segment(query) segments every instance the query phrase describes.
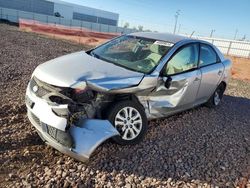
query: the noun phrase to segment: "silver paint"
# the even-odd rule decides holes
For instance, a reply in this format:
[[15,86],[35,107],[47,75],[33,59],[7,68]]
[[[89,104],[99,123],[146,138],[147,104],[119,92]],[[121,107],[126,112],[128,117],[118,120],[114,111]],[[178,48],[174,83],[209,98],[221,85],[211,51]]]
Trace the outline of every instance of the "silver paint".
[[[227,83],[230,77],[231,62],[225,58],[217,48],[207,42],[169,34],[153,33],[135,33],[130,35],[148,38],[174,43],[174,45],[169,51],[161,60],[159,64],[151,74],[146,75],[126,69],[98,59],[91,56],[84,52],[79,52],[60,57],[38,66],[32,76],[35,76],[42,81],[55,86],[68,87],[85,86],[97,92],[112,94],[132,94],[136,96],[144,108],[148,119],[163,117],[194,107],[205,102],[211,97],[218,85],[222,82]],[[76,148],[66,148],[57,143],[44,133],[40,131],[33,121],[32,123],[37,129],[42,138],[49,144],[60,151],[78,159],[82,161],[86,161],[94,150],[99,145],[105,140],[111,137],[119,134],[113,126],[108,122],[104,120],[87,120],[79,126],[72,126],[69,130],[76,144]],[[165,84],[167,77],[162,77],[160,73],[163,68],[178,48],[190,43],[196,43],[198,42],[208,44],[214,48],[222,62],[216,64],[173,76],[171,76],[172,80],[170,87],[166,89]],[[37,98],[30,90],[28,85],[26,94],[30,99],[36,103],[33,109],[27,108],[31,111],[43,121],[52,126],[66,132],[67,121],[66,119],[55,115],[51,110],[51,105],[44,99]],[[64,105],[58,105],[58,108],[69,108]]]
[[62,145],[56,141],[48,134],[42,130],[41,126],[37,125],[35,121],[31,118],[30,109],[28,112],[28,117],[30,121],[36,129],[39,135],[46,143],[59,151],[76,159],[83,162],[87,162],[89,158],[95,149],[106,140],[114,136],[120,135],[119,134],[115,128],[106,120],[97,120],[93,119],[93,120],[89,119],[82,123],[81,127],[77,126],[71,126],[69,131],[74,140],[75,146],[74,148],[69,148]]

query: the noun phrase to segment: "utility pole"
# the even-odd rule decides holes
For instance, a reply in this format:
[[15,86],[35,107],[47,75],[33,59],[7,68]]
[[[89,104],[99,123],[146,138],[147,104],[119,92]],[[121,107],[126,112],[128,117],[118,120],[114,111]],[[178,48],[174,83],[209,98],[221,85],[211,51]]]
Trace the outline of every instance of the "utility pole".
[[179,34],[180,33],[181,25],[182,24],[179,24],[178,33]]
[[196,31],[193,31],[190,36],[191,39],[192,37],[195,32]]
[[234,40],[236,40],[237,35],[238,33],[238,29],[235,30]]
[[180,10],[177,10],[175,14],[175,20],[174,33],[173,31],[174,35],[176,33],[176,29],[179,15],[180,15]]
[[210,38],[212,38],[213,34],[215,31],[216,30],[212,29],[210,34]]
[[242,39],[242,41],[245,41],[246,39],[246,35],[245,33]]

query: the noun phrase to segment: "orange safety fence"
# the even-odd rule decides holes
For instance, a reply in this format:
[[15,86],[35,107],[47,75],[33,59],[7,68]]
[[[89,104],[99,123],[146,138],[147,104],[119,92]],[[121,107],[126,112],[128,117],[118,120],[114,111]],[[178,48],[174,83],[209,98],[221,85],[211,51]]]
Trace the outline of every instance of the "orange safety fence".
[[47,35],[72,41],[92,45],[97,45],[117,36],[122,35],[119,33],[114,33],[98,32],[89,30],[89,29],[77,27],[70,27],[48,23],[43,23],[38,21],[21,19],[19,21],[19,28],[22,30],[34,32]]

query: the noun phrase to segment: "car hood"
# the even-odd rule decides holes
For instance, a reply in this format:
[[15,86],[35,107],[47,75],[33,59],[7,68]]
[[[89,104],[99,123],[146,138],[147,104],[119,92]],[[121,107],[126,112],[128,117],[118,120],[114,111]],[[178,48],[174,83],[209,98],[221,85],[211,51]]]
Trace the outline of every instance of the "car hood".
[[33,76],[35,76],[40,80],[52,85],[64,87],[71,87],[75,84],[79,82],[84,81],[90,86],[104,90],[118,89],[130,87],[138,85],[144,76],[144,74],[126,69],[108,62],[103,61],[89,55],[83,51],[80,51],[51,60],[38,66],[34,71]]

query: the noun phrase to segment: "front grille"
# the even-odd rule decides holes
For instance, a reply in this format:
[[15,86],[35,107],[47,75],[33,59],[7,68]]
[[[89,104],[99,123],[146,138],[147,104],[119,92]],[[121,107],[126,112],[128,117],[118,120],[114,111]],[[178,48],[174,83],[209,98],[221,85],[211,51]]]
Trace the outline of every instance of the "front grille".
[[40,97],[46,96],[45,95],[50,93],[51,92],[47,90],[42,87],[39,87],[38,92],[37,90],[36,94],[39,98]]
[[36,124],[40,126],[41,126],[41,124],[40,120],[36,115],[31,112],[29,112],[31,116],[31,117]]
[[71,136],[69,132],[65,132],[58,129],[42,122],[40,120],[37,116],[30,111],[27,112],[29,113],[31,118],[36,124],[37,125],[41,127],[43,132],[45,132],[52,138],[61,144],[67,147],[73,147],[73,141]]

